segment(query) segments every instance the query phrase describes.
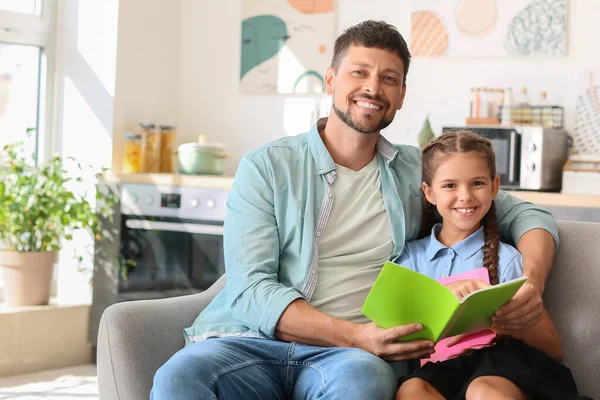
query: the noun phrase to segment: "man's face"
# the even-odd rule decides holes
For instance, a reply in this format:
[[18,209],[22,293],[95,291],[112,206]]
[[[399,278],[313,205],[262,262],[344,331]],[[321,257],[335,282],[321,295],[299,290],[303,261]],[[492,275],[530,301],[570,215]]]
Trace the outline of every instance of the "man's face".
[[326,76],[326,89],[328,94],[333,95],[333,103],[332,107],[338,118],[351,128],[359,132],[366,134],[376,133],[388,126],[393,120],[397,110],[401,109],[406,89],[404,82],[404,68],[403,63],[399,56],[387,50],[357,46],[350,46],[346,55],[342,59],[336,72],[332,67],[328,68]]

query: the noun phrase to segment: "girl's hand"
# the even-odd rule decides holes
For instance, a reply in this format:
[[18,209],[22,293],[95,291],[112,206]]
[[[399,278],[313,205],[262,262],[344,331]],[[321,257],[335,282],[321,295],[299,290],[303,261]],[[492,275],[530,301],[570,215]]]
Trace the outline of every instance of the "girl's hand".
[[492,286],[484,281],[478,280],[459,280],[444,285],[455,295],[459,301],[464,297],[471,293]]

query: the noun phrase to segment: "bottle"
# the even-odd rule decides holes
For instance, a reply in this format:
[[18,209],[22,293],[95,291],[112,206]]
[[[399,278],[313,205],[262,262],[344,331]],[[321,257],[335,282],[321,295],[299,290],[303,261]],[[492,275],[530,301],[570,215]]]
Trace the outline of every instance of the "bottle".
[[518,123],[525,125],[532,125],[532,111],[528,96],[527,88],[523,87],[521,90],[521,94],[518,101],[517,108],[519,112],[519,116]]
[[140,124],[142,131],[142,166],[141,168],[142,172],[156,173],[160,171],[160,135],[156,130],[156,126],[153,124]]
[[540,119],[540,123],[543,127],[554,128],[553,117],[553,109],[550,104],[547,98],[547,92],[543,90],[540,94],[539,109]]
[[173,156],[174,152],[175,138],[176,134],[175,127],[166,125],[160,125],[160,141],[161,145],[160,156],[160,173],[173,173],[174,169]]
[[123,168],[123,172],[128,174],[141,172],[142,143],[142,135],[129,132],[124,133],[125,138],[124,151]]
[[513,117],[512,112],[513,108],[512,99],[512,92],[511,88],[504,89],[502,109],[501,118],[501,125],[512,125],[513,121]]

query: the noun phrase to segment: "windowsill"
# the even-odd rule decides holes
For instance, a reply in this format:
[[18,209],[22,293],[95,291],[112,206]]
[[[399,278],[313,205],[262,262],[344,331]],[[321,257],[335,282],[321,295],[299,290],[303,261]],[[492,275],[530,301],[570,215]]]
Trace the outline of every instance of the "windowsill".
[[73,307],[91,307],[91,301],[84,300],[82,301],[75,301],[67,300],[69,301],[62,300],[57,297],[52,297],[48,305],[24,306],[9,306],[4,303],[0,303],[0,314],[5,313],[14,313],[45,310],[66,308]]

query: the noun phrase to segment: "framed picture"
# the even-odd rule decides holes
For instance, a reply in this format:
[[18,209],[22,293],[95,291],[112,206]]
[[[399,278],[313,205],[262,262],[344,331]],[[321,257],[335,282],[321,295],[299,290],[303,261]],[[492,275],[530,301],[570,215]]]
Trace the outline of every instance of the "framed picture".
[[240,85],[242,93],[261,94],[281,94],[300,93],[311,94],[324,92],[324,77],[326,69],[330,64],[335,36],[335,25],[334,0],[244,0],[242,5],[241,54]]
[[471,57],[536,56],[565,56],[567,52],[567,0],[413,0],[413,11],[411,17],[411,53],[415,56],[442,57]]

